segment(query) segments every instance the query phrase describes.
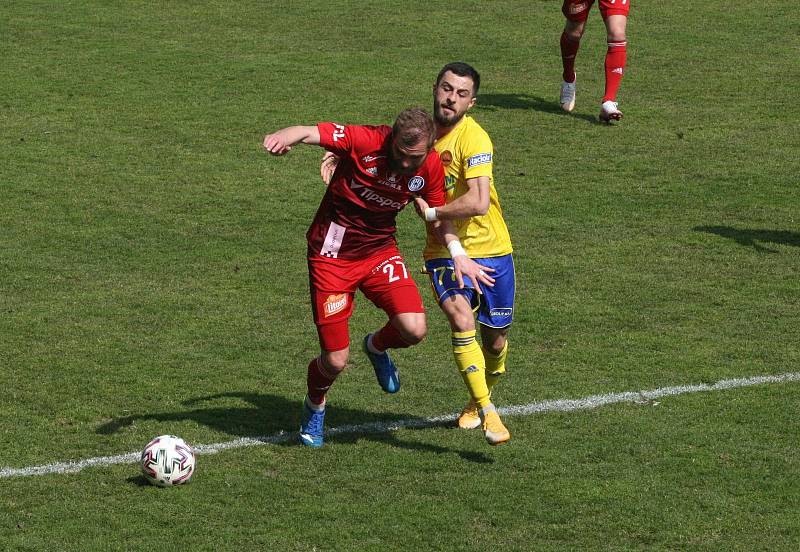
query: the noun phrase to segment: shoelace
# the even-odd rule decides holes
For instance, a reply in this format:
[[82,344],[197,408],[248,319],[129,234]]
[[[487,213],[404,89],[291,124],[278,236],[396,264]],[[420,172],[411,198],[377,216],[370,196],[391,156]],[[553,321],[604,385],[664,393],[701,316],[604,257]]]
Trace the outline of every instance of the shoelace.
[[309,418],[307,426],[307,431],[309,434],[316,435],[323,433],[323,412],[316,412],[312,411],[311,415]]

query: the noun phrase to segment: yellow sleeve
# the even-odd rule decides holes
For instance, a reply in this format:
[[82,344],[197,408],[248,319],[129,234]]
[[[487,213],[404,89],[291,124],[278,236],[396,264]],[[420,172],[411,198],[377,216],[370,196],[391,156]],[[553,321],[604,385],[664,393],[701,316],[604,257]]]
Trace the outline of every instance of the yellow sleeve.
[[492,177],[493,165],[493,146],[491,140],[486,132],[481,128],[476,125],[471,128],[467,136],[465,135],[463,157],[465,159],[464,170],[464,175],[465,179],[476,178],[482,176]]

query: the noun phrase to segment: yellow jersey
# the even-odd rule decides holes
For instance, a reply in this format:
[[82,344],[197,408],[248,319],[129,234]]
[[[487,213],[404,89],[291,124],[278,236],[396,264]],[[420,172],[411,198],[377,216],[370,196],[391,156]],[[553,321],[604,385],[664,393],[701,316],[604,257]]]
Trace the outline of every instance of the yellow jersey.
[[[496,257],[512,253],[512,246],[509,233],[503,217],[492,175],[493,161],[493,145],[488,135],[476,121],[465,115],[455,128],[435,142],[434,146],[440,157],[444,166],[447,204],[468,191],[467,179],[488,176],[490,183],[490,202],[488,212],[484,215],[461,219],[452,220],[459,238],[467,254],[472,258]],[[450,257],[447,247],[442,246],[429,229],[424,254],[425,260]]]

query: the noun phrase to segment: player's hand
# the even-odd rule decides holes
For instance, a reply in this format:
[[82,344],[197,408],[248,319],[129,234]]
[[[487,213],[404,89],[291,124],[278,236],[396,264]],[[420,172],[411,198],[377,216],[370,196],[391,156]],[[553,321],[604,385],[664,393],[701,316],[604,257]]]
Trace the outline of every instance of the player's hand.
[[326,151],[322,159],[320,167],[320,175],[326,186],[329,184],[340,160],[333,152]]
[[419,197],[414,197],[414,207],[417,214],[425,221],[425,211],[429,206],[427,202],[423,198]]
[[292,150],[292,145],[288,145],[282,130],[275,133],[266,135],[263,142],[264,149],[271,154],[277,156],[285,154]]
[[495,279],[488,273],[495,272],[495,269],[481,265],[477,263],[466,255],[457,255],[453,260],[456,279],[460,288],[464,288],[464,276],[468,277],[473,283],[477,292],[482,295],[481,285],[485,285],[493,288]]

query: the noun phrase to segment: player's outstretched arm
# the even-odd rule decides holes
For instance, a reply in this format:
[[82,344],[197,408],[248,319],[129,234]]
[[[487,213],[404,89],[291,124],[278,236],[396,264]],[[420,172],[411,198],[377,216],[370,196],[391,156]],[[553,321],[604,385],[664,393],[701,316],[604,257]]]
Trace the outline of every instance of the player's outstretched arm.
[[266,135],[263,141],[263,146],[265,150],[273,155],[283,155],[289,152],[293,146],[299,143],[314,145],[320,145],[320,135],[317,126],[292,126],[277,131],[271,134]]

